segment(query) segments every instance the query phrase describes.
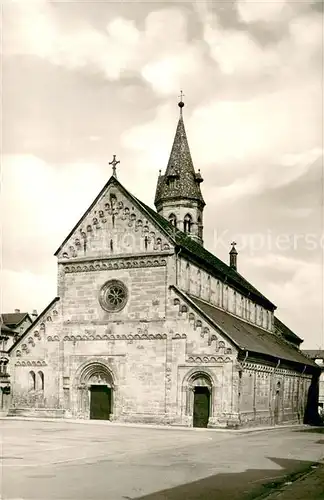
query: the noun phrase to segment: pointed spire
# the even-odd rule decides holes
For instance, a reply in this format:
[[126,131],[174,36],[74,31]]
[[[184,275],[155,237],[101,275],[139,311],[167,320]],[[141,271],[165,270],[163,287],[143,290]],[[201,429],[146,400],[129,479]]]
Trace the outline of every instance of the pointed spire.
[[200,188],[200,184],[202,180],[200,173],[196,173],[194,167],[190,151],[184,124],[182,110],[184,106],[182,99],[184,95],[181,90],[179,106],[180,110],[180,114],[174,139],[169,159],[166,170],[165,175],[159,177],[155,199],[155,205],[158,205],[165,200],[178,199],[180,198],[197,200],[203,206],[205,205]]

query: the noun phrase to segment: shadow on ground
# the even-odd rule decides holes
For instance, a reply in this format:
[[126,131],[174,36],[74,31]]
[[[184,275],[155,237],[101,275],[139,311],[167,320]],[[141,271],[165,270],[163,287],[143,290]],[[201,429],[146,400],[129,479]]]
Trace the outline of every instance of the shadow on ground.
[[320,426],[322,427],[314,427],[303,429],[299,429],[294,431],[294,432],[303,433],[317,433],[324,434],[324,426]]
[[[270,470],[262,469],[249,469],[241,473],[222,473],[176,487],[140,497],[132,500],[207,500],[251,500],[270,492],[281,486],[285,481],[293,481],[305,473],[310,471],[316,464],[313,462],[267,457],[273,462],[281,467],[281,470],[275,469]],[[129,498],[125,496],[125,500]]]

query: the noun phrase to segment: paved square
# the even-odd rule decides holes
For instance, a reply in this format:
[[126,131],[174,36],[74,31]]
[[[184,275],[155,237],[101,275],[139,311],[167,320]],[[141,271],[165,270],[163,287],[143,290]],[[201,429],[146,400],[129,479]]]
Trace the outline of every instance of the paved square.
[[[217,499],[228,498],[243,498],[243,494],[265,478],[279,477],[307,463],[319,461],[324,454],[323,445],[320,441],[321,434],[293,429],[282,429],[243,434],[227,431],[188,429],[169,429],[124,426],[106,422],[24,421],[4,419],[0,421],[2,446],[1,451],[1,499],[78,500],[121,500],[145,497],[155,499],[181,499],[216,498],[212,492],[218,492]],[[206,487],[209,493],[200,496]]]

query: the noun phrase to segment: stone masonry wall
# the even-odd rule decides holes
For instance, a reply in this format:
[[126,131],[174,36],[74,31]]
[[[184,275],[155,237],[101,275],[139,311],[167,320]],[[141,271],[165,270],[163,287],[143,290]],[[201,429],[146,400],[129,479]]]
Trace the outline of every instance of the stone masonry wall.
[[302,374],[293,370],[283,369],[250,363],[246,363],[243,370],[240,375],[239,396],[239,400],[240,420],[243,425],[270,425],[279,424],[287,422],[292,423],[302,423],[307,401],[308,390],[311,382],[311,376]]
[[258,305],[249,299],[203,270],[193,264],[182,257],[179,257],[178,267],[179,277],[178,281],[179,287],[193,295],[203,299],[251,323],[266,329],[272,331],[273,327],[273,313]]

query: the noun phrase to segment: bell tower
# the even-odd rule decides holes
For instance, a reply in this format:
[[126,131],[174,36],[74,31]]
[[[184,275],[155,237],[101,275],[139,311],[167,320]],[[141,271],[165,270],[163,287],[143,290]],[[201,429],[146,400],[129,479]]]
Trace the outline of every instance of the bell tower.
[[183,111],[184,103],[182,100],[183,95],[181,91],[180,101],[178,105],[180,109],[180,115],[167,167],[164,176],[160,171],[157,184],[155,199],[155,206],[158,213],[168,220],[172,224],[203,246],[203,211],[205,204],[201,191],[200,184],[204,181],[199,171],[195,172],[187,139],[183,118]]

